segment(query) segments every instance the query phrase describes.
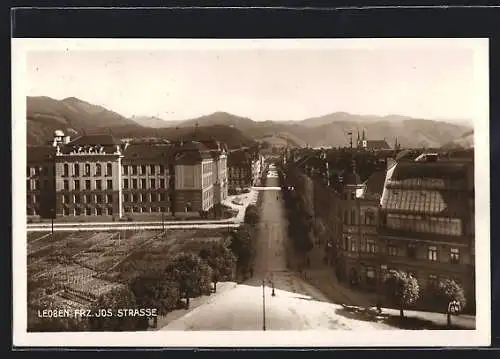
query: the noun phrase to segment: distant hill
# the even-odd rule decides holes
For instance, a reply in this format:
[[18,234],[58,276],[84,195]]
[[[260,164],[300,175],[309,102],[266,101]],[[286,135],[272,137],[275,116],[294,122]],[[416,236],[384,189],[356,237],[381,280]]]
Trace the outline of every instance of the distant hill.
[[222,125],[232,127],[239,129],[251,128],[251,127],[255,126],[255,122],[248,118],[238,116],[225,112],[216,112],[211,114],[203,116],[197,118],[189,119],[178,124],[178,127],[195,127],[196,125],[205,127],[207,126]]
[[402,116],[391,116],[387,119],[377,120],[374,118],[370,118],[363,120],[351,114],[351,120],[341,120],[328,123],[315,127],[311,127],[306,131],[303,132],[302,139],[313,147],[330,146],[338,147],[348,145],[350,138],[348,134],[351,131],[354,145],[357,139],[358,131],[361,137],[364,129],[367,140],[381,140],[385,139],[391,147],[394,145],[396,138],[403,147],[439,147],[448,142],[456,138],[465,132],[471,130],[468,126],[451,124],[445,122],[421,119],[416,119],[406,118]]
[[100,106],[91,104],[73,97],[66,98],[62,100],[57,100],[47,97],[27,97],[27,140],[29,144],[42,144],[53,137],[53,132],[57,129],[61,129],[67,132],[73,132],[80,133],[86,130],[103,130],[120,126],[140,126],[133,121],[126,118],[117,113]]
[[337,112],[325,115],[306,119],[299,122],[300,125],[308,127],[316,127],[321,126],[335,122],[356,122],[369,123],[377,121],[385,120],[392,121],[399,121],[411,119],[411,117],[396,115],[381,116],[367,115],[356,115],[344,112]]
[[[58,100],[47,97],[27,97],[27,145],[41,145],[52,139],[55,130],[60,129],[72,136],[85,133],[98,133],[109,132],[119,138],[136,138],[140,139],[157,138],[171,141],[184,136],[191,136],[193,132],[193,127],[156,127],[142,126],[135,121],[103,107],[91,104],[73,97],[62,100]],[[255,142],[243,134],[240,130],[226,126],[209,126],[197,129],[196,134],[200,139],[211,138],[224,142],[231,148],[251,145]],[[160,118],[153,122],[162,121]]]
[[439,147],[470,130],[469,126],[446,123],[447,122],[413,118],[399,115],[377,116],[356,115],[343,112],[339,112],[297,122],[278,122],[272,121],[256,122],[244,117],[232,115],[227,113],[217,113],[192,120],[188,123],[193,126],[204,126],[217,122],[232,126],[242,131],[246,136],[258,140],[273,138],[272,142],[284,139],[300,147],[308,145],[312,147],[340,147],[349,145],[348,131],[353,132],[353,142],[356,143],[357,131],[361,135],[364,128],[368,140],[386,140],[391,147],[395,144],[396,137],[403,147]]
[[155,128],[159,128],[172,127],[177,125],[181,122],[177,121],[166,121],[162,119],[155,116],[132,116],[130,119],[139,125],[143,127]]
[[[28,144],[41,144],[51,139],[54,130],[59,129],[74,133],[111,131],[116,137],[139,138],[155,137],[171,140],[191,133],[196,130],[198,135],[211,136],[234,147],[241,143],[251,143],[255,140],[282,143],[282,139],[291,146],[306,147],[341,147],[350,145],[348,132],[352,131],[352,138],[355,145],[358,132],[365,131],[368,140],[386,140],[392,148],[396,138],[403,147],[440,147],[456,141],[464,134],[473,130],[470,126],[439,121],[412,118],[398,115],[382,116],[365,116],[339,112],[296,122],[254,121],[249,118],[231,114],[226,112],[218,112],[184,121],[168,122],[156,117],[137,116],[130,119],[100,106],[94,105],[73,97],[62,100],[57,100],[46,97],[27,97],[27,110]],[[462,142],[467,141],[465,136]]]
[[467,149],[474,148],[474,131],[472,131],[474,130],[468,131],[457,138],[445,144],[442,148],[445,149]]

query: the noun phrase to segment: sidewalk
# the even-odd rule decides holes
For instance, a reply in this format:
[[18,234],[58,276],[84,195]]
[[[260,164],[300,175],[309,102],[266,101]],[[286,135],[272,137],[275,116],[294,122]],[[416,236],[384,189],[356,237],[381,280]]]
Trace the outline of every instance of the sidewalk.
[[189,309],[179,309],[171,311],[167,315],[158,317],[158,321],[157,328],[151,328],[148,330],[153,331],[160,330],[172,322],[180,318],[194,310],[202,305],[207,304],[211,302],[221,294],[233,289],[238,285],[234,282],[221,282],[217,284],[217,292],[210,295],[204,295],[194,298],[190,298],[190,305]]
[[308,282],[313,285],[338,304],[345,304],[366,307],[374,306],[376,303],[376,296],[371,293],[360,293],[355,291],[340,283],[334,274],[334,269],[331,267],[326,267],[322,269],[308,269],[304,270],[304,274],[302,277]]

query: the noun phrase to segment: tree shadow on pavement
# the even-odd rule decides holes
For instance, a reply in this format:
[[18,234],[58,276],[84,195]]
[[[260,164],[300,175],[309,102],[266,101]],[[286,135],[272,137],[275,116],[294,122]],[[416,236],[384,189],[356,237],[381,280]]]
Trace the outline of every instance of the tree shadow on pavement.
[[315,292],[320,292],[315,287],[301,279],[298,275],[291,272],[277,272],[273,281],[262,275],[256,275],[253,277],[245,280],[240,284],[257,287],[262,287],[264,277],[265,289],[266,293],[271,294],[274,285],[275,295],[280,295],[280,293],[290,296],[296,299],[321,302],[327,302],[331,303],[331,301],[319,297]]
[[449,327],[445,324],[440,324],[433,321],[421,318],[406,316],[402,318],[398,315],[384,313],[378,314],[374,309],[352,306],[342,305],[342,308],[336,309],[335,313],[350,319],[352,319],[378,323],[405,330],[470,330],[472,329],[453,324]]

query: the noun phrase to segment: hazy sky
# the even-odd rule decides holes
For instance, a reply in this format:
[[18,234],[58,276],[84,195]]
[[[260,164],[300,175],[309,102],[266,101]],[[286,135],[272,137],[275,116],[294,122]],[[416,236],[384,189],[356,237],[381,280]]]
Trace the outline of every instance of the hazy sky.
[[391,49],[370,50],[356,49],[304,49],[186,50],[130,51],[61,51],[29,52],[28,57],[28,96],[47,96],[58,99],[74,96],[86,101],[104,106],[125,116],[140,115],[157,116],[166,120],[183,120],[219,111],[223,111],[257,120],[300,120],[339,111],[361,114],[385,115],[396,114],[433,119],[473,119],[473,51],[464,49],[412,48],[411,50]]

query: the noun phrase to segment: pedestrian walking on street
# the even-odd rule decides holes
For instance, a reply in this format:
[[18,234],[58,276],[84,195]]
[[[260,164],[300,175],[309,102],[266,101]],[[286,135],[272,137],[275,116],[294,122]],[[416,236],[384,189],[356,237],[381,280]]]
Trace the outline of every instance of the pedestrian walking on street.
[[250,268],[250,276],[252,279],[253,275],[253,268]]

